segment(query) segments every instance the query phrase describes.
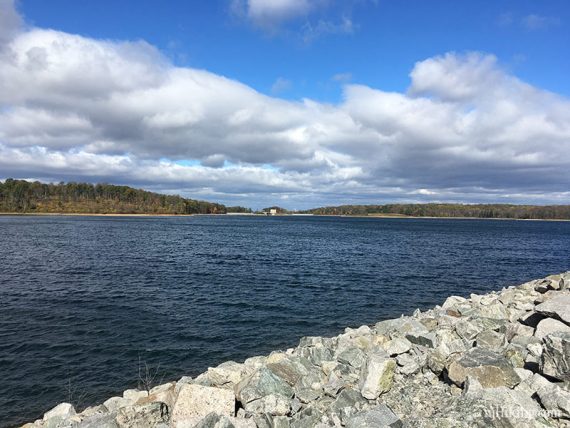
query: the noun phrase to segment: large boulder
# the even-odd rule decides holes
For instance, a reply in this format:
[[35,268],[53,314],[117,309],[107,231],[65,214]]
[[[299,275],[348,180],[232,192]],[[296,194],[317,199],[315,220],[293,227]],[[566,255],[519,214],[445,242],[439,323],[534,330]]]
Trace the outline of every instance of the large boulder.
[[366,361],[366,355],[363,351],[358,348],[353,347],[353,348],[346,349],[338,354],[337,359],[340,363],[344,363],[359,370]]
[[540,363],[541,372],[546,375],[563,381],[570,381],[570,332],[555,332],[550,334],[543,339],[543,350]]
[[545,318],[539,322],[537,326],[535,331],[534,336],[541,340],[545,337],[550,334],[558,331],[565,332],[570,332],[570,326],[569,326],[558,320],[551,318]]
[[395,360],[390,358],[387,354],[378,352],[370,355],[361,370],[360,379],[360,387],[362,396],[368,399],[375,399],[381,394],[390,390],[393,383],[394,372],[396,365]]
[[110,398],[106,400],[103,404],[108,411],[111,412],[117,412],[120,408],[132,405],[134,404],[133,400],[127,398],[115,396]]
[[197,417],[204,417],[212,412],[221,415],[234,416],[235,412],[235,397],[233,391],[225,389],[212,387],[203,386],[195,384],[184,384],[180,389],[179,393],[173,408],[171,417],[173,425],[180,424],[190,420],[194,420]]
[[[241,403],[246,411],[258,412],[263,409],[270,407],[272,403],[275,404],[273,411],[278,412],[273,414],[279,414],[283,403],[290,401],[294,394],[292,387],[283,379],[267,368],[260,368],[237,384],[235,388],[235,393],[237,398]],[[269,396],[274,397],[263,400],[259,403],[254,402]]]
[[536,306],[536,311],[540,313],[544,314],[550,317],[556,318],[562,321],[567,324],[570,324],[570,294],[565,293],[556,296],[552,298],[547,301]]
[[291,385],[296,384],[302,377],[308,375],[311,364],[305,357],[293,357],[281,352],[277,353],[274,353],[269,356],[267,360],[267,368],[280,378],[284,380]]
[[43,420],[46,421],[50,419],[57,418],[65,419],[75,415],[76,412],[72,404],[67,403],[61,403],[43,415]]
[[506,340],[505,335],[495,331],[491,330],[484,330],[476,336],[476,346],[481,347],[487,348],[493,350],[499,350],[506,344]]
[[458,402],[459,406],[446,409],[450,414],[457,413],[461,419],[472,420],[471,426],[483,427],[512,428],[524,428],[547,427],[552,426],[543,418],[543,410],[537,402],[528,394],[522,391],[503,386],[495,388],[483,388],[475,379],[469,378],[469,387]]
[[537,395],[543,407],[548,410],[550,415],[558,419],[562,418],[566,419],[570,419],[570,392],[567,391],[552,383],[548,383],[548,385],[538,388]]
[[333,420],[339,422],[343,425],[345,425],[348,419],[356,413],[361,410],[363,406],[367,404],[367,400],[363,398],[359,391],[349,388],[341,391],[340,393],[333,403],[328,407],[328,413]]
[[211,385],[209,386],[216,386],[232,388],[244,377],[252,371],[251,369],[244,364],[233,362],[235,361],[227,361],[215,367],[208,368],[207,377]]
[[520,379],[510,362],[502,355],[487,349],[475,347],[466,352],[459,360],[452,361],[447,369],[449,379],[458,386],[463,386],[467,376],[473,377],[485,388],[494,388],[504,386],[513,387],[519,383]]
[[67,403],[61,403],[43,415],[44,427],[47,428],[51,428],[62,427],[68,425],[69,418],[73,417],[76,413],[74,408],[71,404]]

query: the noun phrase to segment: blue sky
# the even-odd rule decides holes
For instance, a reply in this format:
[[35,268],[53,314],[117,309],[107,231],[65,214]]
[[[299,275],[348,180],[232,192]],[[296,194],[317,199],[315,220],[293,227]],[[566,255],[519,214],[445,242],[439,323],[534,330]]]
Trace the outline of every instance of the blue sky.
[[[336,75],[350,75],[352,81],[392,91],[405,91],[409,84],[408,74],[417,61],[447,52],[481,51],[495,54],[503,64],[528,83],[566,95],[570,95],[570,56],[567,52],[570,45],[570,2],[563,0],[486,0],[476,1],[432,0],[324,1],[309,12],[274,22],[267,28],[245,21],[233,13],[230,0],[201,1],[115,0],[79,1],[73,0],[24,0],[20,2],[22,13],[35,25],[102,39],[131,40],[143,39],[159,48],[180,65],[201,68],[241,81],[260,91],[270,93],[277,79],[289,82],[276,89],[280,96],[290,98],[306,97],[335,102],[340,97],[339,82],[331,78]],[[316,35],[305,41],[305,33],[309,25],[317,28],[319,21],[340,25],[344,19],[351,20],[352,28],[337,33]]]
[[461,202],[570,203],[570,171],[570,2],[561,0],[474,1],[372,0],[282,0],[152,1],[0,0],[0,180],[8,177],[58,181],[110,182],[227,203],[259,207],[277,204],[293,209],[329,204],[446,201]]

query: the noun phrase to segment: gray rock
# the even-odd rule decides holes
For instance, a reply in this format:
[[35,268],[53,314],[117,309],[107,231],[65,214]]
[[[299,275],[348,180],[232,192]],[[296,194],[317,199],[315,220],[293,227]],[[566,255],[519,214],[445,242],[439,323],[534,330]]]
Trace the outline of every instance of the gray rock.
[[47,421],[51,419],[57,418],[63,420],[73,416],[77,413],[74,408],[71,404],[67,403],[61,403],[43,415],[43,421]]
[[290,398],[275,394],[269,394],[258,399],[245,403],[244,407],[247,412],[255,414],[268,414],[274,416],[283,416],[289,414],[291,407],[291,400]]
[[416,358],[409,354],[402,354],[395,357],[398,365],[398,372],[405,375],[409,375],[419,372],[420,368],[419,364]]
[[474,339],[483,329],[482,327],[475,324],[467,320],[460,320],[455,326],[456,331],[459,336],[465,340],[469,341]]
[[435,333],[429,331],[421,324],[422,328],[415,328],[407,333],[406,334],[405,338],[411,342],[411,343],[432,348],[434,348],[437,344],[437,337]]
[[438,347],[436,349],[429,353],[427,359],[427,364],[431,371],[437,375],[440,375],[444,370],[446,366],[447,360],[446,356]]
[[541,340],[546,336],[550,334],[558,331],[563,332],[570,332],[570,327],[562,322],[552,318],[545,318],[539,322],[536,328],[534,335],[537,338]]
[[436,335],[428,330],[422,323],[414,319],[408,319],[402,324],[398,330],[397,329],[398,334],[402,334],[412,343],[424,346],[432,347],[436,347]]
[[117,424],[121,428],[153,428],[163,426],[169,421],[170,417],[168,406],[163,403],[156,402],[143,405],[130,406],[119,409],[116,419]]
[[[322,392],[311,388],[302,388],[295,390],[295,397],[302,403],[307,404],[317,400],[318,398],[322,396]],[[344,383],[335,387],[331,386],[328,387],[325,392],[336,395],[340,389],[344,386]]]
[[214,413],[210,413],[200,420],[197,424],[193,425],[192,424],[193,428],[236,428],[229,419],[228,417]]
[[491,330],[486,330],[476,335],[476,346],[481,347],[487,348],[493,350],[500,350],[506,343],[505,335]]
[[366,360],[366,354],[358,348],[349,348],[340,353],[337,357],[337,359],[339,362],[347,364],[355,368],[360,369]]
[[454,331],[446,328],[447,329],[441,329],[436,332],[438,339],[438,344],[437,348],[446,357],[452,354],[463,352],[469,347],[463,339]]
[[451,362],[447,370],[450,380],[458,386],[462,386],[468,376],[472,376],[485,388],[493,388],[502,386],[513,387],[519,383],[520,379],[512,366],[506,358],[502,355],[486,349],[476,347],[466,352],[462,358],[456,361]]
[[564,381],[570,381],[570,333],[566,332],[556,332],[547,336],[543,339],[544,345],[543,353],[542,353],[540,365],[541,372],[548,376]]
[[232,388],[244,377],[250,373],[251,373],[251,369],[244,364],[237,363],[233,361],[227,361],[213,368],[212,367],[208,368],[207,375],[211,386],[226,386]]
[[324,361],[328,361],[333,360],[333,353],[331,349],[321,344],[316,344],[318,345],[303,348],[299,348],[299,354],[303,357],[307,358],[311,363],[317,366],[321,366]]
[[374,329],[378,335],[384,335],[388,336],[394,332],[401,331],[404,324],[408,322],[407,318],[402,317],[402,318],[391,319],[378,322],[375,326]]
[[570,294],[565,293],[556,296],[547,301],[536,306],[536,311],[545,315],[556,318],[562,321],[567,324],[570,324]]
[[347,423],[348,419],[360,410],[368,402],[362,396],[359,391],[352,389],[346,389],[342,391],[328,409],[328,413],[335,416],[344,425]]
[[394,356],[408,352],[412,348],[412,343],[408,340],[404,338],[395,338],[391,340],[382,345],[387,354],[391,356]]
[[270,395],[279,396],[286,399],[293,398],[294,392],[290,385],[283,379],[279,377],[267,368],[260,368],[237,384],[235,388],[236,397],[247,410],[246,404]]
[[465,298],[460,296],[449,296],[442,305],[441,307],[444,309],[449,309],[457,306],[458,305],[468,302],[469,301]]
[[284,380],[291,385],[295,385],[302,377],[307,375],[309,372],[311,364],[306,358],[289,356],[283,353],[272,353],[267,360],[267,368],[280,378]]
[[73,425],[73,428],[120,428],[115,419],[116,415],[113,413],[101,413],[92,415],[83,419],[78,423]]
[[322,412],[318,411],[315,407],[310,406],[297,413],[291,423],[291,428],[307,428],[316,426],[323,416]]
[[258,415],[254,416],[255,423],[258,428],[290,428],[290,418],[283,416],[275,416],[264,414],[266,415]]
[[381,394],[389,390],[392,386],[396,362],[384,353],[373,353],[368,358],[365,365],[362,367],[360,379],[360,386],[362,396],[368,399],[375,399]]
[[132,400],[126,398],[120,397],[111,397],[102,404],[111,412],[115,412],[119,410],[120,408],[135,404]]
[[508,319],[508,313],[505,306],[497,300],[489,304],[490,305],[483,306],[479,309],[479,313],[481,317],[493,319],[497,319],[501,320]]
[[536,392],[543,407],[548,410],[551,416],[559,419],[561,418],[570,419],[570,392],[566,391],[555,384],[549,382],[538,387]]
[[450,414],[456,413],[463,420],[472,420],[472,426],[485,427],[531,428],[552,426],[542,417],[543,411],[536,401],[522,391],[511,389],[507,387],[498,387],[496,388],[474,388],[463,396],[455,406],[447,410]]
[[402,421],[394,413],[391,409],[384,404],[380,404],[372,409],[367,411],[360,412],[349,419],[346,424],[346,428],[399,428],[403,427]]
[[546,315],[532,310],[523,315],[519,318],[520,323],[527,326],[534,328],[536,328],[539,322],[547,317]]

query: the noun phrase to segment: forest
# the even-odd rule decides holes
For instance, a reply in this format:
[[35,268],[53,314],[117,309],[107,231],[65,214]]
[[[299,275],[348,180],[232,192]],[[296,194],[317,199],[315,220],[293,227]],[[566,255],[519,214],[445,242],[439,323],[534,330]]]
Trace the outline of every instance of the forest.
[[570,205],[548,205],[544,206],[532,205],[497,204],[459,204],[437,203],[428,203],[424,204],[397,204],[375,205],[346,205],[331,207],[324,207],[312,209],[304,212],[319,215],[359,215],[363,216],[386,215],[421,217],[459,217],[482,218],[529,219],[570,219]]
[[[164,195],[130,187],[107,184],[69,183],[48,184],[35,181],[9,179],[0,183],[0,213],[49,213],[80,214],[202,214],[251,213],[252,209],[239,206],[230,207],[220,204],[185,198],[175,195]],[[375,216],[496,218],[515,219],[570,219],[570,205],[553,205],[471,204],[428,203],[424,204],[345,205],[318,208],[297,212],[318,215]],[[274,206],[262,210],[269,212],[271,208],[275,208],[278,214],[290,214],[286,209]]]
[[6,179],[0,186],[0,212],[9,213],[77,213],[112,214],[222,214],[227,212],[225,205],[203,201],[183,198],[179,196],[159,194],[126,186],[120,186],[108,184],[69,183],[47,184],[36,181],[32,182],[23,180]]

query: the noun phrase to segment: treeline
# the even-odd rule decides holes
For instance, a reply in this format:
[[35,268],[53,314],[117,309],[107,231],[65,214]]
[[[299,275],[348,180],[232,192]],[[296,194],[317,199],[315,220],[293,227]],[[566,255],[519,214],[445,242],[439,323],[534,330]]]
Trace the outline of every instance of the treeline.
[[217,214],[226,213],[227,209],[224,205],[169,195],[164,195],[124,186],[119,186],[107,184],[69,183],[47,184],[36,181],[32,182],[21,180],[7,179],[4,183],[0,183],[0,212],[15,213],[87,213],[110,214]]
[[421,217],[461,217],[484,218],[529,219],[570,219],[570,205],[553,205],[547,206],[525,205],[499,204],[445,204],[430,203],[426,204],[397,204],[375,205],[345,205],[333,207],[325,207],[308,210],[304,212],[319,215],[361,215],[365,216],[382,215],[395,215]]
[[228,213],[251,213],[254,211],[250,208],[239,206],[230,206],[232,207],[227,207],[226,209]]

